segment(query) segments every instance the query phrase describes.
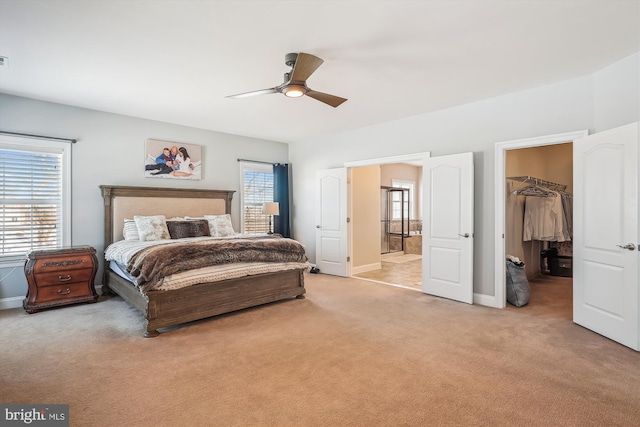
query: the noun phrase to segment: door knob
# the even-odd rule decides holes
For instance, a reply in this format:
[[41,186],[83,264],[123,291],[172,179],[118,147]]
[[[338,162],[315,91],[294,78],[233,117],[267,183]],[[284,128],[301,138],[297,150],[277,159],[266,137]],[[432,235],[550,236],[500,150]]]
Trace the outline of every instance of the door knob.
[[623,249],[626,249],[630,251],[634,251],[636,248],[636,246],[634,244],[630,243],[628,244],[623,246],[621,245],[617,245],[615,246],[619,247]]
[[470,234],[468,233],[464,233],[466,234],[457,234],[462,237],[469,238],[470,236]]
[[316,225],[316,228],[320,229],[322,227],[320,225]]

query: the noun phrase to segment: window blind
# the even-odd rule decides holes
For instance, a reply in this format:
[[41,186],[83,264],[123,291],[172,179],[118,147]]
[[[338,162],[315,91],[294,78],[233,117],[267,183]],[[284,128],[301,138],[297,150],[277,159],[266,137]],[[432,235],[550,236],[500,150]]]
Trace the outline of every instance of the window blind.
[[0,147],[0,260],[7,261],[14,259],[23,259],[25,254],[31,249],[42,249],[62,246],[63,236],[62,230],[63,200],[63,151],[33,147],[26,149],[10,149]]
[[243,169],[243,232],[249,234],[265,233],[269,231],[269,216],[262,213],[262,209],[264,202],[273,202],[274,186],[273,172],[271,167],[249,167],[245,166]]

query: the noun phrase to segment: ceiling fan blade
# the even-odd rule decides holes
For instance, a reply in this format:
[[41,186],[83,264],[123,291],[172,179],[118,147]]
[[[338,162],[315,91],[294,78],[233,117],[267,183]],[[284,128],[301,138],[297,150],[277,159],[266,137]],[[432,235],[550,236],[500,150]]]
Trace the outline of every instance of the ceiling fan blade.
[[268,88],[270,89],[265,89],[249,92],[238,94],[226,96],[226,98],[244,98],[254,96],[267,94],[278,93],[278,92],[277,88]]
[[304,82],[324,61],[322,59],[310,54],[303,53],[298,53],[293,70],[291,74],[290,81]]
[[306,95],[331,106],[335,108],[344,103],[347,99],[332,95],[324,93],[311,90],[307,90]]

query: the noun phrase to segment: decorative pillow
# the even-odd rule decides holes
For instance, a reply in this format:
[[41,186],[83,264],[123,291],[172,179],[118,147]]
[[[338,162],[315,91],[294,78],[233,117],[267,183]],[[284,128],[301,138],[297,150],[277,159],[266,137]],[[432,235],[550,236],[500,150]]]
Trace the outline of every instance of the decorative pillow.
[[123,236],[125,240],[140,240],[137,227],[135,221],[132,219],[124,219],[124,221]]
[[187,221],[178,221],[175,220],[166,222],[171,239],[178,239],[192,237],[210,236],[210,232],[209,225],[207,220]]
[[231,236],[235,234],[232,224],[230,214],[225,214],[223,215],[204,215],[204,217],[208,222],[211,236],[216,237],[226,237]]
[[170,239],[170,235],[166,223],[166,219],[164,215],[158,215],[154,216],[134,216],[134,220],[136,224],[138,231],[140,241],[146,241]]

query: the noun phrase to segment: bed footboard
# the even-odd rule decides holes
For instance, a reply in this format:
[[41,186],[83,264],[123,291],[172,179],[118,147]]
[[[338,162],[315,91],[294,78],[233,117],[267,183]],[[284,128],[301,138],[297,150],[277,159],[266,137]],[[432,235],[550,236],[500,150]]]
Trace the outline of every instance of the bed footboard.
[[133,286],[112,272],[108,273],[108,287],[143,313],[146,321],[144,337],[156,337],[159,329],[273,302],[291,298],[304,298],[305,291],[303,270],[289,270],[283,271],[195,285],[171,291],[154,290],[143,295]]

